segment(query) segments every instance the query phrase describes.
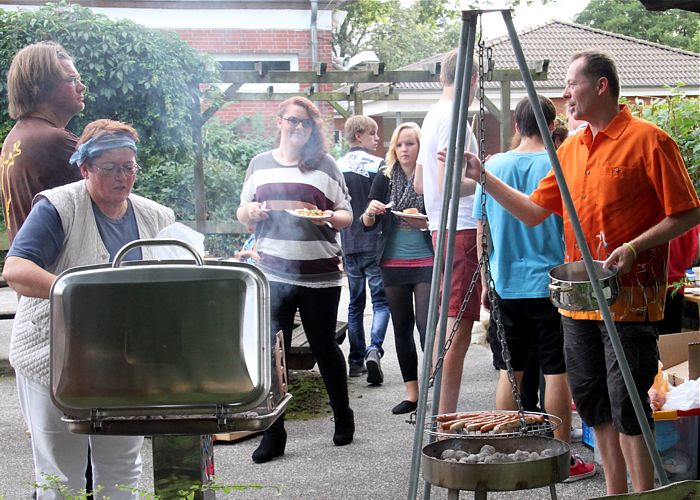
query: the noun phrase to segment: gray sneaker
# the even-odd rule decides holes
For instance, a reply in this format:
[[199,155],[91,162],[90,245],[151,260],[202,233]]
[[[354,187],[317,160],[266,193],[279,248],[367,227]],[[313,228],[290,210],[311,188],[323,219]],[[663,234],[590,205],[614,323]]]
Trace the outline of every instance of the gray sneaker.
[[349,371],[349,376],[352,377],[359,377],[367,373],[367,370],[364,365],[358,366],[350,366]]
[[365,360],[367,368],[367,383],[373,385],[381,385],[383,381],[383,373],[381,368],[380,357],[379,352],[375,349],[371,349],[367,354]]

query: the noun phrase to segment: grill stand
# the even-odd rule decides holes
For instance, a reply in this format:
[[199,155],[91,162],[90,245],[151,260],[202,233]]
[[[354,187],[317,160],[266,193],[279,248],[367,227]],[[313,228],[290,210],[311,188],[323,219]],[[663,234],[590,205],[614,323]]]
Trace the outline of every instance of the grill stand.
[[[474,500],[487,500],[487,488],[477,488],[474,493]],[[447,496],[448,500],[459,500],[460,490],[448,489],[448,494]],[[553,500],[558,500],[555,484],[550,484],[549,486],[551,498]]]

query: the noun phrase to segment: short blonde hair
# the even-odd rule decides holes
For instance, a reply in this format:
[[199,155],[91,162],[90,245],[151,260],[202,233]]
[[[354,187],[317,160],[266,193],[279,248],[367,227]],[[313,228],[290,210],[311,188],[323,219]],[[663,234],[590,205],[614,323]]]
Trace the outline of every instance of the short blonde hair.
[[35,111],[40,103],[45,102],[52,91],[65,75],[59,60],[73,61],[64,48],[57,43],[50,41],[43,41],[24,47],[14,56],[8,71],[7,81],[8,103],[8,112],[11,118],[16,120],[27,116]]
[[[458,49],[453,49],[444,55],[441,63],[440,78],[440,82],[443,87],[449,87],[455,85],[457,59],[458,53]],[[472,64],[471,75],[472,81],[474,81],[478,72],[477,73],[476,61],[473,60]]]
[[365,131],[378,130],[378,126],[375,120],[367,116],[361,115],[357,115],[349,118],[346,122],[344,128],[344,139],[351,145],[356,142],[356,134],[363,134]]
[[405,122],[401,124],[393,131],[389,146],[385,160],[386,164],[385,175],[390,178],[392,174],[393,169],[398,162],[396,151],[396,147],[400,133],[404,130],[413,130],[415,133],[419,148],[420,146],[421,133],[419,125],[414,122]]

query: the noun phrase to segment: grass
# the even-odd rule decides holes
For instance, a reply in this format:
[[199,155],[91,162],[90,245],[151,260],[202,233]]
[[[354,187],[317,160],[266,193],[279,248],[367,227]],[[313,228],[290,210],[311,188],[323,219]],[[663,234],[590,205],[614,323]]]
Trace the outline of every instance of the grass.
[[294,396],[290,401],[286,413],[286,418],[293,420],[306,420],[324,417],[332,414],[329,404],[329,399],[322,379],[319,373],[315,371],[305,370],[293,370],[289,372],[288,387],[288,392]]

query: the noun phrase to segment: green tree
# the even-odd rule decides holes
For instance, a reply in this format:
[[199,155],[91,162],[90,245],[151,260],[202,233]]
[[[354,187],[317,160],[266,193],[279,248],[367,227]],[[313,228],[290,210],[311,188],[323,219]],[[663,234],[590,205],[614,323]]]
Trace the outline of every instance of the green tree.
[[455,1],[418,0],[413,4],[405,5],[399,0],[357,0],[342,6],[347,13],[343,22],[339,25],[334,33],[334,55],[342,59],[364,50],[373,50],[388,69],[394,69],[446,50],[455,47],[459,38],[458,12]]
[[700,52],[700,15],[688,11],[673,9],[661,12],[648,11],[639,0],[591,0],[588,4],[574,19],[576,23],[674,47],[695,52]]
[[112,20],[82,7],[61,2],[32,11],[0,10],[0,134],[5,134],[13,124],[7,113],[6,75],[11,59],[20,48],[40,40],[53,40],[64,46],[72,55],[83,82],[87,85],[85,111],[71,120],[69,128],[78,135],[86,123],[98,118],[110,118],[132,123],[139,131],[142,141],[140,159],[146,172],[153,161],[181,161],[192,158],[192,123],[199,113],[200,82],[215,81],[213,68],[188,45],[172,32],[152,30],[126,20]]
[[[203,159],[205,174],[204,182],[207,201],[206,219],[216,221],[230,221],[235,219],[235,213],[240,201],[240,193],[248,164],[255,155],[272,148],[275,139],[274,135],[265,132],[262,116],[257,115],[252,117],[242,117],[228,123],[219,120],[215,117],[207,122],[203,128],[203,140],[204,144]],[[195,220],[194,195],[194,175],[191,163],[167,159],[153,164],[147,173],[140,175],[136,185],[140,194],[157,200],[175,210],[177,218],[181,220]],[[231,255],[241,241],[235,240],[234,248],[228,249]]]
[[[494,3],[503,4],[492,0],[464,2],[457,0],[413,0],[409,2],[398,0],[353,0],[342,5],[342,9],[348,14],[334,32],[333,41],[333,54],[341,60],[365,50],[370,50],[376,53],[380,61],[386,64],[387,69],[395,69],[454,48],[458,45],[460,30],[460,9],[477,8],[487,8]],[[506,4],[512,8],[522,3],[529,5],[535,0],[511,0]],[[550,0],[537,0],[541,4],[547,4]]]
[[653,122],[670,135],[677,143],[691,178],[697,191],[700,192],[700,97],[687,97],[682,90],[682,86],[673,89],[671,95],[663,98],[655,98],[648,103],[640,102],[631,106],[632,113],[640,117]]

